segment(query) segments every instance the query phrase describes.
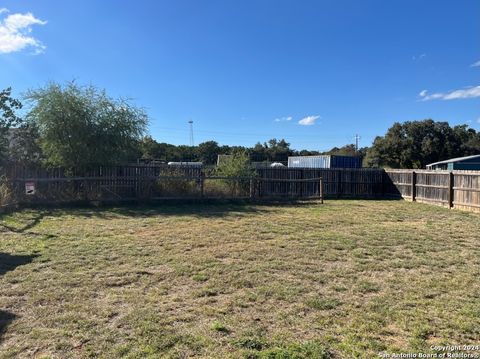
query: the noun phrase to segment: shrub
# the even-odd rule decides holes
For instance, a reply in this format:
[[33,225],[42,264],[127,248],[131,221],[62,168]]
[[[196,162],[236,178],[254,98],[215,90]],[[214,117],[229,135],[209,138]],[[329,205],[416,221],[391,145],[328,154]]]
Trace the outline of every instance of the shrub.
[[222,180],[224,186],[228,188],[230,195],[234,196],[240,194],[248,192],[250,182],[248,178],[255,177],[255,172],[249,162],[249,158],[245,152],[237,152],[223,160],[221,164],[217,168],[215,174],[218,176],[235,178],[236,177],[246,178],[239,180]]

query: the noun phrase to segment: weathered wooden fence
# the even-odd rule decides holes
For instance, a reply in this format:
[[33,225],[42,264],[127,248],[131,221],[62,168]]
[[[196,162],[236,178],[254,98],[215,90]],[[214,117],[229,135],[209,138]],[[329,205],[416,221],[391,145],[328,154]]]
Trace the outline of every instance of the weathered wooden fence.
[[[269,182],[264,182],[260,191],[266,194],[296,193],[299,196],[314,196],[318,190],[318,186],[314,182],[303,185],[301,181],[317,178],[322,178],[324,186],[324,194],[326,198],[379,198],[384,197],[387,184],[384,169],[327,169],[295,168],[262,168],[257,170],[258,178],[263,179],[269,179]],[[281,182],[286,179],[291,180],[291,182]]]
[[[321,169],[265,168],[256,169],[255,176],[242,178],[217,176],[212,168],[181,166],[155,166],[133,165],[131,166],[98,167],[82,170],[31,168],[16,166],[8,169],[7,177],[11,179],[13,191],[20,202],[41,203],[50,202],[124,200],[182,198],[272,198],[276,197],[295,198],[380,198],[385,195],[385,174],[383,170],[375,169]],[[26,184],[34,187],[34,193],[26,194]]]
[[6,174],[14,197],[18,203],[50,203],[84,201],[108,201],[210,198],[275,198],[279,197],[290,198],[323,198],[323,186],[322,179],[318,177],[298,178],[271,178],[254,175],[250,177],[231,177],[215,175],[214,171],[210,168],[206,168],[183,166],[133,166],[99,167],[82,171],[59,169],[28,168],[15,166],[6,170]]
[[449,208],[454,208],[473,211],[480,211],[480,171],[440,171],[418,170],[387,170],[386,174],[392,185],[388,188],[394,188],[403,198],[414,201],[439,205]]
[[[4,173],[10,182],[13,193],[19,202],[35,203],[80,201],[137,200],[185,198],[275,198],[280,197],[295,198],[373,198],[402,197],[409,200],[474,211],[480,211],[480,171],[452,171],[358,169],[258,168],[254,177],[224,177],[216,175],[214,169],[188,166],[161,166],[133,165],[131,166],[98,167],[80,171],[76,170],[31,168],[17,166],[5,169]],[[34,193],[26,194],[26,185],[33,185]]]

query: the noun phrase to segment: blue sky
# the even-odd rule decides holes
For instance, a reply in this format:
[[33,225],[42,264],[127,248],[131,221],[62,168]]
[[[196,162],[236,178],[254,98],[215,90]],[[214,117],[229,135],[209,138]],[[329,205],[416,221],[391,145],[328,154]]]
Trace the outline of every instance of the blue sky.
[[250,145],[273,138],[285,138],[294,148],[323,150],[353,142],[357,132],[361,137],[360,145],[369,145],[376,135],[383,135],[393,122],[429,118],[480,128],[480,1],[474,0],[300,0],[252,0],[90,1],[16,0],[0,2],[0,65],[0,88],[11,86],[17,96],[29,88],[42,86],[49,81],[63,82],[74,79],[83,84],[92,84],[106,89],[109,95],[131,97],[134,103],[145,108],[151,117],[150,134],[159,141],[180,144],[189,144],[188,120],[193,119],[195,143],[212,139],[222,144]]

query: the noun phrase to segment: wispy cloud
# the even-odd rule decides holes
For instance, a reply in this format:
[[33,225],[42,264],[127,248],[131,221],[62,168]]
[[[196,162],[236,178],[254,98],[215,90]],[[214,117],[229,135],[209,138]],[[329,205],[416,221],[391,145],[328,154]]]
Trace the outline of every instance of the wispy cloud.
[[471,63],[471,67],[480,67],[480,60],[476,62],[472,64]]
[[423,59],[427,56],[425,53],[423,53],[417,56],[413,55],[415,56],[412,56],[412,60],[415,61],[419,61]]
[[[33,25],[45,25],[47,22],[34,17],[32,13],[27,13],[23,14],[19,13],[7,14],[9,15],[0,20],[0,53],[10,53],[20,51],[29,47],[33,48],[35,54],[42,53],[46,47],[38,40],[31,35]],[[8,9],[2,8],[0,10],[0,14],[9,13]]]
[[434,100],[435,99],[446,100],[463,99],[480,97],[480,86],[476,86],[474,87],[470,87],[465,89],[455,90],[450,92],[444,93],[438,93],[428,94],[428,90],[424,90],[419,93],[422,101]]
[[298,121],[298,124],[301,125],[305,126],[314,125],[316,121],[317,120],[321,117],[316,115],[312,115],[310,116],[305,117]]
[[479,118],[478,117],[476,121],[479,125],[480,123],[480,117]]
[[283,117],[277,118],[273,121],[276,122],[283,122],[290,121],[294,118],[291,116],[287,116]]

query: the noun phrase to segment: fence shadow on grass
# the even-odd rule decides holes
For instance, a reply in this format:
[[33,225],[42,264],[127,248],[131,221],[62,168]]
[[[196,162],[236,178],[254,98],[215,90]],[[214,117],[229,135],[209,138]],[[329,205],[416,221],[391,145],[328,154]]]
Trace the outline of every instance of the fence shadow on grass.
[[265,211],[254,204],[248,203],[220,203],[208,202],[206,203],[178,203],[146,204],[133,204],[118,206],[84,207],[66,208],[56,210],[51,213],[52,216],[58,216],[66,214],[84,217],[101,218],[106,219],[121,216],[139,218],[145,218],[155,216],[192,216],[202,218],[210,218],[225,217],[239,214],[258,213]]
[[[29,218],[28,219],[28,223],[27,223],[21,227],[16,227],[5,224],[0,222],[0,228],[2,227],[10,232],[19,233],[35,234],[37,233],[29,232],[29,230],[37,225],[45,216],[50,214],[51,212],[48,210],[40,210],[35,212],[35,215]],[[1,221],[2,217],[0,214],[0,219]]]
[[[32,262],[36,255],[14,255],[6,253],[0,252],[0,275],[3,275],[8,272],[13,270],[19,266],[27,264]],[[11,322],[18,317],[14,314],[0,309],[0,343],[2,342],[4,333],[5,333],[6,329]]]
[[3,310],[0,310],[0,344],[3,340],[3,336],[8,326],[11,322],[17,318],[18,317],[14,314]]
[[[210,218],[234,216],[240,214],[258,214],[275,211],[279,211],[286,207],[293,206],[306,206],[317,205],[322,206],[319,203],[310,201],[303,201],[288,199],[272,200],[250,201],[225,201],[213,199],[215,200],[199,202],[169,203],[153,204],[145,206],[127,206],[99,209],[100,213],[104,211],[108,214],[112,214],[133,217],[138,217],[142,218],[152,216],[192,216],[202,218]],[[93,215],[98,215],[98,212],[94,212]]]
[[3,275],[8,272],[13,270],[17,267],[23,265],[31,263],[37,255],[14,255],[6,253],[0,252],[0,275]]
[[18,213],[25,211],[37,213],[31,217],[29,212],[25,218],[21,214],[19,218],[27,224],[20,226],[12,226],[2,221],[2,217],[9,217],[12,213],[0,215],[0,232],[7,231],[15,233],[40,236],[57,237],[55,234],[37,233],[29,230],[36,226],[45,216],[52,217],[71,216],[89,218],[111,219],[121,217],[145,218],[155,216],[186,216],[202,218],[214,218],[234,216],[245,214],[257,214],[265,212],[279,211],[287,206],[294,206],[317,205],[316,202],[287,199],[254,201],[242,200],[226,200],[212,199],[214,200],[190,201],[166,201],[151,203],[120,203],[97,205],[81,203],[83,204],[39,205],[32,205],[25,209],[20,209]]

